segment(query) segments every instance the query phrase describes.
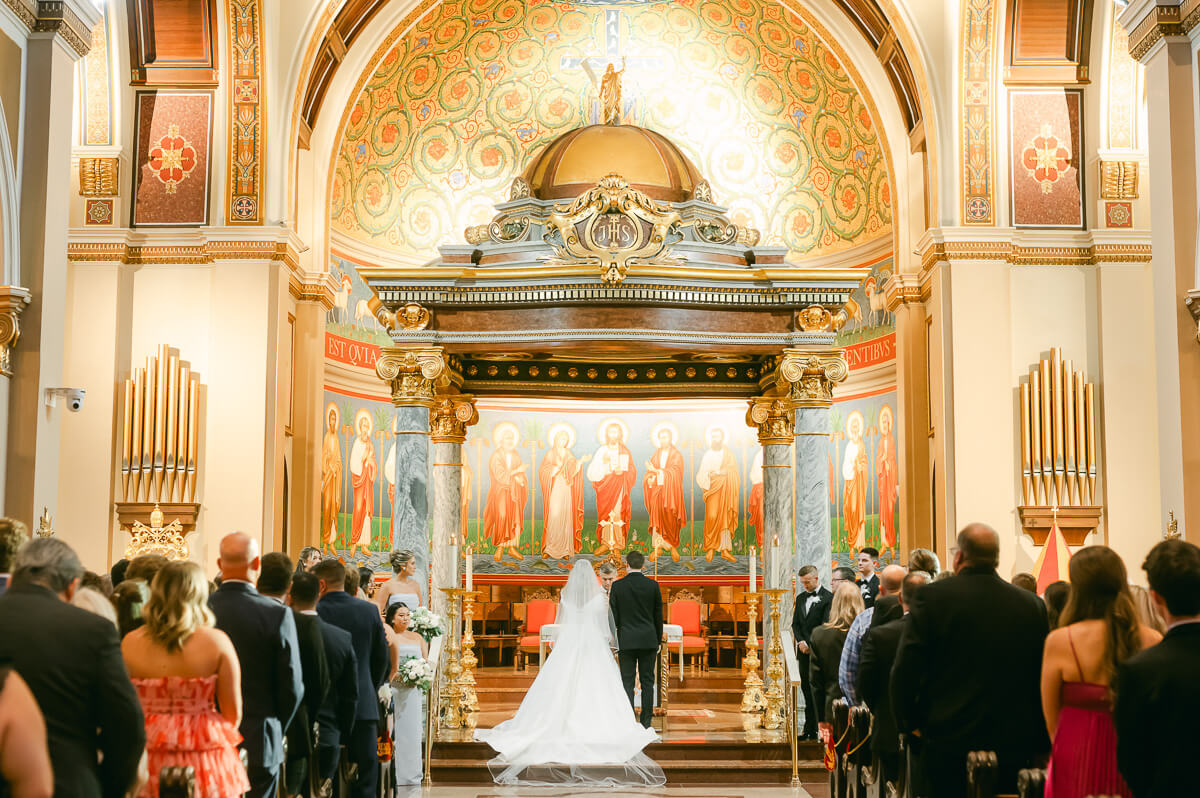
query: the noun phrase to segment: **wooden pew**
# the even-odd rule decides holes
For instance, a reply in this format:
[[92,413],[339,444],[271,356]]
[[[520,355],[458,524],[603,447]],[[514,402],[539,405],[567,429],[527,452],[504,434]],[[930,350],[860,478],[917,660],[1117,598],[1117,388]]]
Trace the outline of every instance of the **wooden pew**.
[[159,798],[195,798],[196,785],[194,767],[188,766],[186,767],[165,767],[161,769],[159,779]]
[[995,752],[989,751],[975,751],[967,754],[968,798],[996,798],[996,783],[998,772],[998,764]]

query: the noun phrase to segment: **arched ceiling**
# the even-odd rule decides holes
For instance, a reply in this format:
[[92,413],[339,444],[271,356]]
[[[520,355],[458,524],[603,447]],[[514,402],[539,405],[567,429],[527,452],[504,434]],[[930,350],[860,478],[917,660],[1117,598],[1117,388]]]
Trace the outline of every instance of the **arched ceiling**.
[[527,3],[516,0],[465,0],[420,7],[389,36],[375,71],[363,78],[343,122],[331,196],[332,228],[345,237],[408,255],[429,256],[439,244],[461,243],[463,227],[488,220],[512,177],[519,173],[535,150],[566,130],[596,121],[595,91],[579,60],[593,55],[599,73],[607,56],[627,56],[624,86],[628,120],[667,135],[690,155],[736,221],[762,229],[765,243],[786,246],[795,260],[829,255],[891,234],[891,201],[887,167],[873,112],[838,54],[825,44],[810,24],[780,4],[763,0],[681,0],[641,3]]

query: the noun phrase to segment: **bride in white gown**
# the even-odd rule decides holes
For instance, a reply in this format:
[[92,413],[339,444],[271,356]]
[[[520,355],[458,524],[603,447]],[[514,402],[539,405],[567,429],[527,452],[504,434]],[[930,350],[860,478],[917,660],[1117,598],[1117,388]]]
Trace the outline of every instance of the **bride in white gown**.
[[589,561],[581,559],[576,562],[560,599],[556,622],[559,627],[555,645],[513,718],[489,730],[477,730],[474,738],[487,743],[500,754],[488,763],[497,784],[530,786],[576,784],[607,787],[660,786],[666,782],[662,769],[641,751],[659,736],[638,722],[624,690],[610,644],[616,639],[607,600]]

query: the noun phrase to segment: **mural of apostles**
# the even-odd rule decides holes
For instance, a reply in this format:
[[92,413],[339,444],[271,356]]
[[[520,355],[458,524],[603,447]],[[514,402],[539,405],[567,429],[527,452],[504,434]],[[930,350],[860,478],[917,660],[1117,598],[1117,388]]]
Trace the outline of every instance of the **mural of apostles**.
[[757,548],[762,551],[765,519],[764,508],[763,449],[759,448],[755,456],[749,475],[751,486],[747,504],[748,524],[754,527]]
[[878,419],[879,439],[875,468],[877,478],[878,502],[882,548],[888,549],[894,554],[896,543],[895,512],[898,499],[898,468],[896,444],[893,432],[893,412],[890,405],[884,404],[880,410]]
[[653,549],[650,560],[655,562],[663,549],[668,550],[673,561],[678,563],[681,558],[678,548],[680,544],[680,530],[688,521],[683,489],[685,478],[683,456],[676,447],[679,439],[679,429],[671,422],[661,422],[652,428],[651,435],[652,443],[658,447],[646,464],[646,473],[643,480],[643,494],[648,515]]
[[551,447],[538,468],[543,514],[542,557],[548,559],[568,560],[581,549],[584,512],[582,465],[591,459],[591,454],[576,460],[571,450],[577,437],[573,427],[565,423],[551,425],[547,438]]
[[737,562],[732,553],[734,533],[738,527],[740,482],[737,461],[732,452],[725,444],[727,433],[723,426],[713,425],[706,430],[705,437],[709,445],[702,458],[697,471],[696,482],[703,492],[705,511],[703,547],[706,561],[711,562],[717,551],[724,560]]
[[378,469],[375,448],[372,438],[374,423],[370,412],[364,409],[355,414],[355,427],[357,434],[351,449],[349,458],[354,500],[350,538],[350,550],[352,554],[360,550],[366,557],[371,555],[373,507],[373,491]]
[[340,424],[340,412],[335,402],[328,402],[326,409],[326,432],[324,436],[322,450],[322,502],[321,527],[322,549],[331,554],[335,554],[335,544],[338,533],[337,522],[341,509],[343,465],[338,429]]
[[587,477],[595,489],[598,522],[596,536],[600,546],[593,552],[597,555],[624,550],[632,516],[631,492],[636,480],[636,467],[626,443],[628,439],[628,426],[620,419],[614,417],[602,421],[598,430],[600,445],[587,469]]
[[845,426],[847,442],[842,461],[843,493],[843,515],[847,537],[855,552],[866,546],[866,509],[868,462],[867,449],[863,439],[864,418],[861,412],[855,410],[848,415]]
[[490,481],[484,512],[484,534],[496,548],[494,559],[499,562],[506,550],[517,561],[525,559],[518,550],[523,527],[524,510],[527,501],[529,486],[525,471],[527,467],[516,450],[519,439],[519,432],[515,424],[503,421],[493,429],[493,441],[496,449],[489,458],[488,466]]

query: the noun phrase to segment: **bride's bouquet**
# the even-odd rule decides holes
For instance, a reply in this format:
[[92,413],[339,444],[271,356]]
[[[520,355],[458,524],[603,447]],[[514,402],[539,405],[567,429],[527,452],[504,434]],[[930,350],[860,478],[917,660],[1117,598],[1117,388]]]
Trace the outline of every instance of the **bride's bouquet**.
[[434,667],[427,661],[419,657],[411,656],[400,664],[395,681],[408,688],[418,688],[423,691],[429,691],[434,674]]
[[444,634],[444,621],[442,617],[428,609],[423,607],[418,607],[412,614],[409,628],[423,637],[427,643]]

